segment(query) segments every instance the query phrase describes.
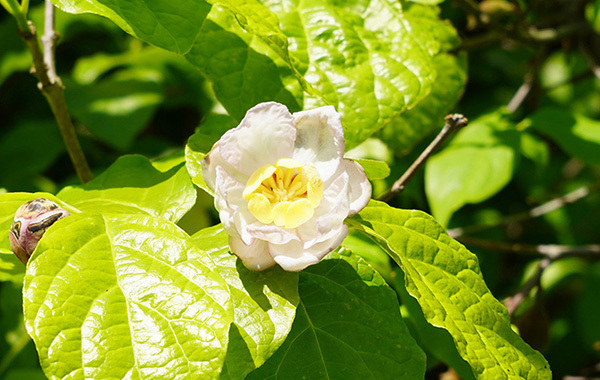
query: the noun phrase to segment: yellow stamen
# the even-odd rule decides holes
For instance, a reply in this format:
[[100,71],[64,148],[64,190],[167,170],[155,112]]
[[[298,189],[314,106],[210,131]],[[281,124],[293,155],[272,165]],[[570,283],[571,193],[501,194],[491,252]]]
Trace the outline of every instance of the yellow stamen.
[[273,223],[278,226],[288,228],[296,228],[311,219],[314,214],[314,209],[319,205],[323,195],[323,183],[315,167],[311,165],[304,165],[300,161],[289,158],[281,158],[273,165],[266,165],[256,170],[250,177],[243,192],[243,196],[248,202],[249,211],[261,222],[267,224]]

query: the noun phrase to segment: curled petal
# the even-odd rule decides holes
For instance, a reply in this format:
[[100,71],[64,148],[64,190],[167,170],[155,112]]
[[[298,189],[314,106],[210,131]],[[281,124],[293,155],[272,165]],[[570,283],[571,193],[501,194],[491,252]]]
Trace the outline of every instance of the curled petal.
[[292,241],[286,244],[282,245],[269,244],[269,250],[275,262],[281,266],[285,271],[298,271],[302,270],[308,266],[318,263],[324,256],[338,247],[347,235],[348,231],[348,227],[344,225],[338,230],[337,234],[330,239],[307,248],[300,242],[296,241]]
[[229,238],[229,244],[232,251],[244,264],[249,269],[257,271],[261,271],[269,268],[276,264],[276,263],[269,253],[268,244],[267,242],[256,239],[253,244],[247,245],[240,239],[238,237],[230,235]]
[[295,234],[286,229],[280,227],[272,224],[253,223],[247,227],[248,232],[255,238],[269,242],[275,244],[285,244],[293,240],[300,241],[299,237]]
[[273,102],[259,104],[248,111],[239,126],[225,133],[218,143],[220,154],[227,163],[248,178],[260,167],[266,165],[271,165],[280,158],[291,157],[294,147],[294,141],[296,137],[296,130],[293,117],[284,105]]
[[349,206],[350,210],[348,216],[354,215],[364,208],[368,203],[371,197],[372,188],[367,178],[363,168],[355,161],[344,159],[342,165],[345,171],[349,176],[349,182],[350,186],[349,190],[350,202]]
[[311,162],[316,168],[323,181],[327,181],[337,170],[343,156],[345,148],[342,126],[340,116],[335,110],[333,106],[328,106],[295,113],[297,133],[294,151],[294,158],[304,162]]

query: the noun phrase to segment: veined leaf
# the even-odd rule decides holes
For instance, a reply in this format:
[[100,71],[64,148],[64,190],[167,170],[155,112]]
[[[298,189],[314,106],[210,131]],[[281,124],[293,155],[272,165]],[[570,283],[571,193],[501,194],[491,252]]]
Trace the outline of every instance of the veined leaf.
[[198,247],[205,250],[215,262],[219,272],[229,285],[234,312],[234,323],[231,327],[229,344],[221,379],[243,379],[245,375],[261,365],[276,351],[286,338],[291,328],[298,302],[298,274],[294,272],[285,272],[278,266],[262,272],[254,272],[247,269],[229,250],[227,235],[219,224],[198,232],[192,237]]
[[498,114],[494,113],[475,120],[457,134],[449,146],[429,159],[426,165],[425,178],[425,188],[428,200],[433,214],[440,224],[447,225],[453,213],[463,206],[468,203],[479,203],[494,195],[511,181],[518,158],[517,154],[520,144],[520,138],[518,130],[508,128]]
[[180,165],[164,173],[159,171],[153,167],[149,160],[141,156],[121,156],[116,162],[103,173],[88,183],[82,186],[73,186],[65,187],[56,196],[82,211],[122,213],[128,214],[142,213],[164,218],[175,223],[195,204],[196,193],[184,166]]
[[233,318],[228,287],[212,261],[182,230],[164,219],[142,215],[80,213],[62,219],[46,232],[28,263],[24,284],[24,309],[27,331],[35,341],[43,368],[48,378],[67,379],[143,378],[148,379],[201,379],[218,378],[227,347],[229,325]]
[[[249,108],[262,101],[274,100],[286,104],[293,111],[332,103],[342,115],[348,149],[353,147],[418,103],[429,93],[437,77],[432,58],[458,41],[455,31],[450,25],[439,20],[436,9],[419,4],[385,0],[362,0],[351,2],[328,1],[217,0],[202,1],[182,0],[176,3],[159,1],[149,4],[91,0],[85,1],[55,0],[56,5],[69,12],[92,12],[108,17],[128,32],[152,44],[184,55],[213,82],[216,96],[234,118],[240,119]],[[211,9],[209,3],[218,6]]]
[[376,272],[361,258],[341,249],[329,255],[325,260],[301,272],[299,285],[300,301],[292,330],[281,348],[261,367],[249,375],[246,379],[373,379],[423,379],[425,369],[425,356],[408,331],[401,318],[396,296],[380,275]]
[[428,322],[432,325],[446,329],[452,336],[457,349],[462,358],[469,363],[477,379],[551,379],[551,372],[543,356],[529,346],[512,330],[507,310],[491,293],[483,280],[476,256],[446,234],[443,228],[430,216],[420,211],[394,209],[381,202],[372,201],[359,215],[348,219],[348,223],[354,228],[372,237],[398,264],[405,274],[406,289],[419,303]]

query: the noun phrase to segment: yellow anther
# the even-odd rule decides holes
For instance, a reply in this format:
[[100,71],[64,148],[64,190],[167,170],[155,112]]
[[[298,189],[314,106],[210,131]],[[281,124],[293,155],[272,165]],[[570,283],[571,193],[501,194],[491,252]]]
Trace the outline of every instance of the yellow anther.
[[267,224],[273,223],[279,227],[295,228],[308,221],[314,214],[314,210],[319,204],[323,195],[323,183],[315,167],[311,165],[304,165],[300,161],[289,158],[281,158],[273,165],[266,165],[256,170],[250,177],[243,192],[243,196],[248,202],[248,207],[251,213],[261,222]]

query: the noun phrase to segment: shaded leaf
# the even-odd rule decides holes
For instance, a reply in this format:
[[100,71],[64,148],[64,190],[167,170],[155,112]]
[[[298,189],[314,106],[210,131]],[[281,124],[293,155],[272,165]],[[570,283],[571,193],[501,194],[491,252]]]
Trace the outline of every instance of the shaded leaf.
[[261,367],[249,375],[248,379],[369,379],[375,380],[395,378],[402,379],[418,379],[424,377],[425,365],[425,356],[409,333],[401,318],[396,295],[385,283],[382,277],[363,260],[347,251],[341,250],[330,254],[325,260],[300,272],[300,302],[292,330],[281,348]]
[[425,173],[425,190],[433,215],[443,227],[447,225],[453,213],[467,203],[479,203],[489,198],[498,192],[512,179],[514,169],[517,163],[520,140],[519,132],[506,126],[506,122],[502,120],[499,114],[490,114],[471,122],[467,127],[460,131],[448,147],[433,156],[427,161]]
[[221,379],[243,379],[245,375],[261,365],[276,351],[286,338],[291,328],[298,302],[298,274],[294,272],[286,272],[278,266],[262,272],[249,271],[229,250],[228,237],[220,225],[201,230],[192,237],[198,246],[206,251],[216,263],[219,272],[229,285],[234,312],[234,323],[231,327],[229,344]]
[[590,119],[582,115],[577,114],[564,109],[552,108],[543,108],[534,113],[529,119],[532,128],[544,135],[550,138],[567,153],[582,160],[587,163],[596,165],[600,164],[600,121]]
[[82,211],[122,213],[143,213],[164,218],[173,222],[178,221],[194,204],[196,197],[196,192],[183,165],[179,165],[163,173],[154,168],[150,162],[145,157],[134,155],[121,157],[103,173],[85,185],[64,187],[56,196]]
[[194,245],[188,235],[166,220],[145,215],[103,214],[77,214],[61,220],[46,232],[29,262],[24,283],[24,309],[27,329],[37,346],[42,366],[47,376],[53,378],[144,378],[148,379],[217,378],[225,357],[229,325],[233,316],[227,285],[208,256]]
[[356,216],[348,220],[351,226],[373,238],[398,264],[405,274],[406,289],[419,303],[425,317],[430,324],[446,329],[452,336],[458,352],[470,365],[477,379],[551,379],[551,372],[543,356],[529,346],[512,330],[507,310],[490,292],[481,274],[476,256],[446,234],[444,229],[430,216],[420,211],[395,209],[381,202],[372,202]]

